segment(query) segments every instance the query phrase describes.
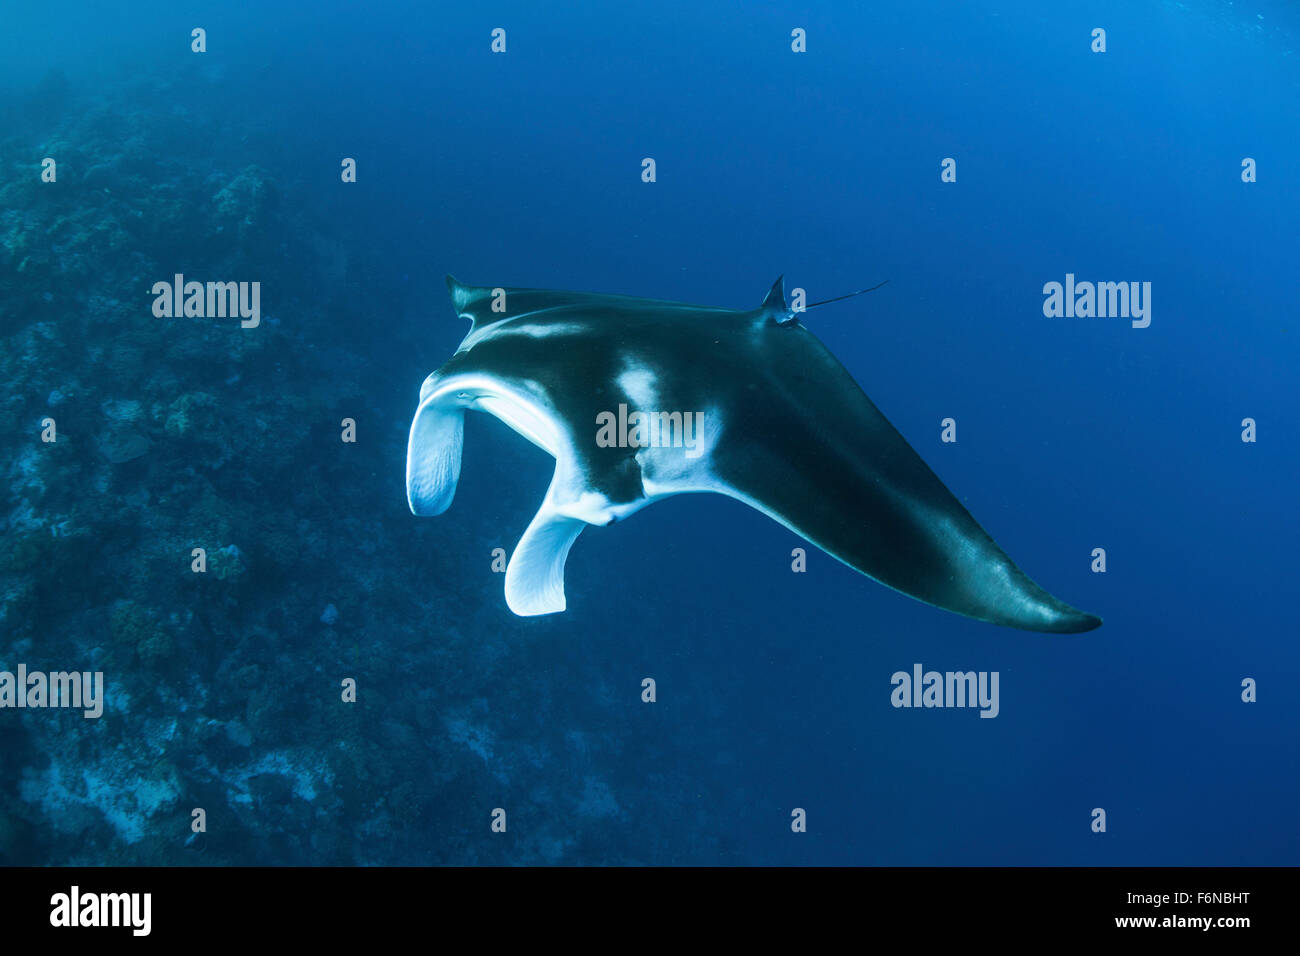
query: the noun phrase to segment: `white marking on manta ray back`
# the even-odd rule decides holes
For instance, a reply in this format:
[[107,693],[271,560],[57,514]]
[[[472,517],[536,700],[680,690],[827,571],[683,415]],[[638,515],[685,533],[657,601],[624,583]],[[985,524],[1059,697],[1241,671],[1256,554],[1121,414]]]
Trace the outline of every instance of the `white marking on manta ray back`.
[[617,382],[628,397],[636,410],[647,411],[655,409],[658,403],[657,378],[651,370],[625,360],[624,370],[618,375]]
[[559,322],[550,324],[530,323],[517,324],[510,319],[503,322],[488,325],[471,331],[458,347],[457,352],[464,352],[485,339],[512,336],[520,336],[536,339],[567,335],[580,335],[590,330],[578,323],[565,323]]

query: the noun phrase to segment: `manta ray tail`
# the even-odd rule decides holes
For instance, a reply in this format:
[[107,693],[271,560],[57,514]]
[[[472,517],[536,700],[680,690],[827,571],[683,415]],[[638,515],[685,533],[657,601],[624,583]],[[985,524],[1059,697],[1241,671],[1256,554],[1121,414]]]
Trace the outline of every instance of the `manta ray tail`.
[[[760,312],[764,317],[774,319],[780,326],[792,323],[797,317],[786,301],[783,283],[783,276],[779,276],[767,294],[760,308]],[[888,283],[887,279],[873,286],[839,296],[809,304],[803,307],[802,311],[840,301],[873,291]]]
[[887,279],[871,287],[856,291],[843,295],[809,304],[804,309],[809,309],[850,298],[879,289],[890,281]]

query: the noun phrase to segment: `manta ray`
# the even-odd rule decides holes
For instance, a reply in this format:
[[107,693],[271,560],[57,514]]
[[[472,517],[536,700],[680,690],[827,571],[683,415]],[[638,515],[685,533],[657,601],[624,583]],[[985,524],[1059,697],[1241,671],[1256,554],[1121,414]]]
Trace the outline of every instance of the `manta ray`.
[[408,503],[414,515],[441,515],[452,503],[460,474],[465,410],[487,412],[554,457],[556,466],[547,494],[507,563],[504,599],[517,616],[565,611],[564,566],[573,543],[586,525],[610,525],[665,497],[690,492],[714,492],[733,497],[768,516],[858,572],[924,603],[986,622],[1033,631],[1076,634],[1097,627],[1102,621],[1055,598],[1021,571],[880,412],[849,373],[788,305],[780,278],[757,309],[737,310],[617,295],[519,288],[467,286],[447,276],[451,301],[471,328],[453,356],[423,382],[409,436],[406,473]]

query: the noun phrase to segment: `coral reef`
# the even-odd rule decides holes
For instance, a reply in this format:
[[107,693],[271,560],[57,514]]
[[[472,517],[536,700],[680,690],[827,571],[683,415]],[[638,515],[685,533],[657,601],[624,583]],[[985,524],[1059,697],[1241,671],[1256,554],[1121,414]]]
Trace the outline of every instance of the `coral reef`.
[[[28,118],[0,129],[0,410],[5,498],[0,510],[0,668],[102,671],[106,686],[105,714],[95,721],[67,711],[0,712],[6,743],[0,751],[0,862],[153,864],[560,863],[583,859],[626,863],[652,855],[651,844],[619,821],[667,819],[679,811],[662,795],[687,786],[647,787],[640,767],[665,764],[653,726],[628,722],[638,689],[561,699],[555,688],[597,688],[605,679],[580,656],[562,662],[500,613],[499,578],[429,545],[435,533],[497,541],[482,517],[464,511],[445,520],[472,523],[465,535],[414,523],[404,512],[401,467],[424,323],[394,321],[381,337],[356,331],[374,319],[366,292],[386,282],[385,257],[321,214],[268,132],[260,138],[200,103],[217,91],[198,77],[183,85],[145,76],[90,90],[55,75],[4,115]],[[226,319],[155,318],[148,289],[178,272],[206,279],[261,279],[268,318],[255,330]],[[487,813],[508,806],[519,838],[493,840]],[[346,414],[362,422],[362,444],[339,442],[338,422]],[[41,184],[37,161],[57,157],[58,183]],[[384,307],[400,317],[409,306],[395,290]],[[357,702],[343,701],[343,679],[357,681]],[[195,808],[206,812],[207,832],[190,829]],[[56,441],[41,441],[45,419],[55,421]],[[206,554],[206,571],[193,570],[195,548]]]

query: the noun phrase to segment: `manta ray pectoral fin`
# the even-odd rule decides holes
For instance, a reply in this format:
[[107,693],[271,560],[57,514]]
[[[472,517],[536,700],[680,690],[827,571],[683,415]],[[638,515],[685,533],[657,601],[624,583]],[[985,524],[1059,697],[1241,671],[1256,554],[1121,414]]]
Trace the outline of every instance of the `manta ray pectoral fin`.
[[408,441],[406,481],[409,507],[415,515],[435,516],[447,510],[453,500],[458,482],[462,457],[464,413],[462,408],[431,396],[419,405],[413,420]]
[[[1078,633],[1100,626],[1101,620],[1054,597],[1022,572],[869,399],[849,374],[809,331],[796,328],[779,346],[789,365],[774,372],[775,388],[755,391],[733,412],[708,461],[715,488],[767,514],[848,566],[908,596],[943,609],[999,625],[1050,633]],[[799,370],[818,387],[807,388],[786,369]]]
[[516,615],[531,616],[561,612],[566,609],[563,574],[568,552],[585,525],[584,521],[564,515],[556,510],[549,495],[523,535],[508,564],[505,580],[505,595],[508,606]]

